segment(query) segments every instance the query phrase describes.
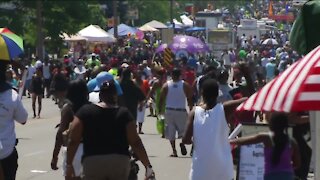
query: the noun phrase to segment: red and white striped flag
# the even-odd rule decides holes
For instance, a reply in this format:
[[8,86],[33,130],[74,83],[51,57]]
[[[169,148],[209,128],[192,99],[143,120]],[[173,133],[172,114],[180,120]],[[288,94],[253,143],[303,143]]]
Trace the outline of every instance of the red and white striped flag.
[[313,50],[302,59],[292,65],[286,70],[281,74],[273,80],[267,84],[260,90],[247,99],[248,100],[238,106],[237,110],[240,111],[246,110],[249,111],[273,111],[284,112],[301,111],[320,110],[320,46],[319,46]]

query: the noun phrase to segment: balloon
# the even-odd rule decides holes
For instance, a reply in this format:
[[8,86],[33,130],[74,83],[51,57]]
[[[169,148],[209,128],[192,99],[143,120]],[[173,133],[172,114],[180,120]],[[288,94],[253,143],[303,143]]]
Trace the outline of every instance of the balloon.
[[137,39],[142,40],[144,37],[144,33],[141,31],[137,31],[136,34]]

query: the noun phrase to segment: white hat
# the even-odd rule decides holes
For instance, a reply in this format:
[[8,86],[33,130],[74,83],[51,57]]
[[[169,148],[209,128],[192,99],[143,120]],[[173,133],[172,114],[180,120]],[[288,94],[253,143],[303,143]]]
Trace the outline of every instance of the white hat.
[[121,68],[128,68],[129,66],[129,64],[125,63],[124,62],[121,66]]

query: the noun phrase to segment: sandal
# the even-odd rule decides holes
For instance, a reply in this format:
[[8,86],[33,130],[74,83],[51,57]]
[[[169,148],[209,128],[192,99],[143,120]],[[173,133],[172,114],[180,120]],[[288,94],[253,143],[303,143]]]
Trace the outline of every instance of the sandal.
[[185,145],[182,143],[180,143],[181,154],[185,156],[186,154],[187,156],[187,151]]

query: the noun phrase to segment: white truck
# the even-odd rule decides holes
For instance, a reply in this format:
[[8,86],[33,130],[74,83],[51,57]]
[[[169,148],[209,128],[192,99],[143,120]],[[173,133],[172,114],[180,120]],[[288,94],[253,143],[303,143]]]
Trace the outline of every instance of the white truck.
[[208,33],[207,41],[210,48],[211,49],[214,56],[220,58],[221,54],[224,50],[228,50],[231,48],[236,48],[236,33],[232,29],[222,28],[216,28],[218,29],[209,30]]

